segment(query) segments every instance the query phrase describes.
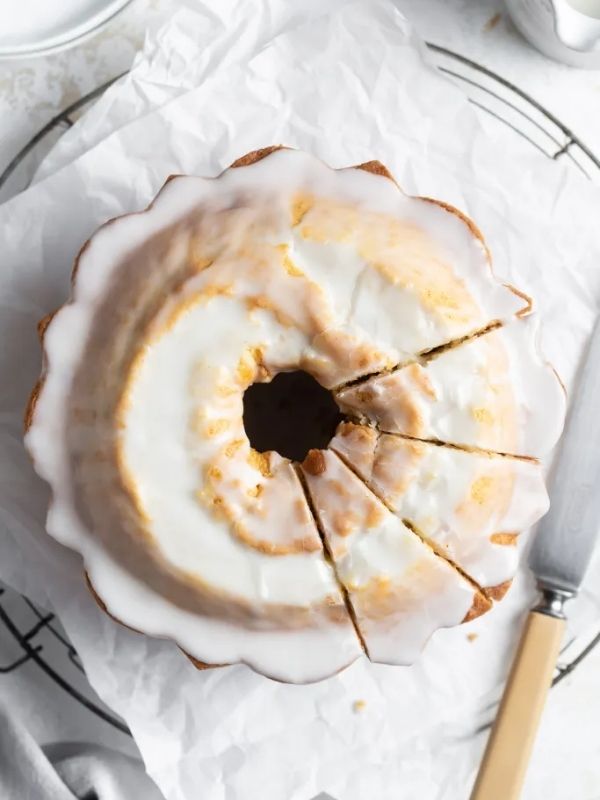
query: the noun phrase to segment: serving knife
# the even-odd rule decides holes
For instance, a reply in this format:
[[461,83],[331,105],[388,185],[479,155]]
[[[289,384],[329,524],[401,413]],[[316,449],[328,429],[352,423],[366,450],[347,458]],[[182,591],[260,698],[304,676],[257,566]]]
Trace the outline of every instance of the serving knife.
[[596,323],[588,347],[587,354],[578,378],[554,470],[550,480],[550,509],[540,524],[529,557],[529,565],[536,577],[540,595],[539,603],[529,612],[504,693],[471,796],[471,800],[515,800],[519,798],[547,694],[550,687],[566,623],[564,604],[578,593],[594,548],[600,526],[600,318]]

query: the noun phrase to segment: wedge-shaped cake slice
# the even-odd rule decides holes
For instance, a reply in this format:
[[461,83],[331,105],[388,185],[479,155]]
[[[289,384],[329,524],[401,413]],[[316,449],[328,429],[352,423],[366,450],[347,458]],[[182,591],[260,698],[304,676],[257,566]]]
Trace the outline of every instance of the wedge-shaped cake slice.
[[311,450],[303,463],[302,470],[314,510],[340,582],[346,589],[357,625],[369,656],[373,661],[408,665],[416,660],[430,636],[439,628],[457,625],[486,611],[491,604],[462,575],[429,547],[380,501],[332,450]]
[[424,439],[437,440],[474,448],[540,458],[554,446],[562,429],[566,403],[564,390],[554,371],[539,355],[535,319],[519,320],[400,368],[338,391],[337,400],[344,411],[369,419],[382,430]]
[[[442,203],[404,195],[388,177],[343,170],[338,174],[338,180],[364,184],[360,190],[361,206],[336,198],[323,199],[300,192],[292,209],[293,223],[288,255],[295,268],[319,284],[335,301],[336,310],[346,319],[349,329],[363,331],[374,342],[385,343],[387,350],[397,361],[480,330],[496,321],[507,321],[530,310],[530,300],[521,293],[498,283],[491,270],[488,252],[476,226],[457,210]],[[348,186],[345,197],[352,197]]]
[[365,426],[344,423],[340,425],[331,445],[398,517],[405,520],[430,542],[437,551],[454,562],[486,590],[487,594],[498,599],[504,593],[518,566],[516,540],[519,533],[533,525],[548,509],[548,499],[541,465],[531,460],[461,450],[457,448],[410,440],[396,435],[381,434]]

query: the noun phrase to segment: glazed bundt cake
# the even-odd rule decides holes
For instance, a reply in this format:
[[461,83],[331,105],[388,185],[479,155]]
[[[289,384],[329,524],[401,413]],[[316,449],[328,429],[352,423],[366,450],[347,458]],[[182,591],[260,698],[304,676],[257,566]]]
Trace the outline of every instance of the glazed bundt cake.
[[538,356],[528,297],[494,279],[485,245],[473,223],[450,205],[404,195],[380,163],[335,171],[307,154],[283,148],[269,148],[246,156],[216,178],[173,177],[146,211],[109,221],[84,246],[76,262],[71,300],[43,327],[45,367],[28,409],[26,442],[37,470],[53,489],[47,525],[52,537],[81,553],[91,588],[107,612],[131,628],[174,640],[198,664],[244,663],[273,678],[301,683],[332,675],[364,652],[375,662],[411,664],[436,628],[457,625],[486,611],[506,591],[517,565],[515,537],[544,514],[548,502],[538,457],[552,447],[561,431],[564,393],[553,371]]

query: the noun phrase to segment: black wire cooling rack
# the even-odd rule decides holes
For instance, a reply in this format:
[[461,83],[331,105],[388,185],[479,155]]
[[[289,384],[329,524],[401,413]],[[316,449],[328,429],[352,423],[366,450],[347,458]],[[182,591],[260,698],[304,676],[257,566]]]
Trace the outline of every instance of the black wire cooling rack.
[[[487,68],[459,54],[432,43],[427,44],[436,66],[462,87],[470,101],[498,125],[506,126],[517,136],[552,160],[562,160],[592,181],[600,183],[600,160],[568,127],[521,89]],[[0,679],[32,662],[74,701],[117,730],[130,735],[128,727],[101,702],[88,683],[76,652],[55,615],[48,613],[26,598],[9,589],[0,588],[0,623],[14,643],[16,655],[10,663],[0,665]],[[15,156],[0,176],[0,202],[27,188],[38,166],[63,133],[121,76],[117,76],[74,103],[47,123]],[[554,687],[575,670],[600,642],[600,619],[596,631],[569,640],[563,649],[553,683]],[[472,733],[482,731],[492,723],[486,723]],[[492,716],[495,703],[485,710]]]

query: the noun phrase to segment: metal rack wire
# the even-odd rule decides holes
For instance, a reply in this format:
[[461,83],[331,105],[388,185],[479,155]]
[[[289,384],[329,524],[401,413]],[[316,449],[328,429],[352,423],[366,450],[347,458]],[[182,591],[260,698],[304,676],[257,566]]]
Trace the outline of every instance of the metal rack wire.
[[[550,160],[564,160],[587,178],[600,183],[600,159],[562,122],[522,90],[487,68],[459,54],[429,42],[430,54],[438,68],[463,88],[470,101],[498,125],[506,126],[529,145],[544,154]],[[0,678],[33,662],[73,700],[122,733],[129,734],[127,726],[104,706],[88,684],[77,654],[56,617],[42,610],[28,599],[0,587],[0,623],[14,640],[18,651],[12,663],[0,664]],[[33,137],[12,160],[0,176],[0,199],[5,199],[28,187],[39,163],[66,129],[102,94],[121,76],[117,76],[73,104],[56,116]],[[586,638],[571,639],[564,648],[552,686],[557,685],[575,670],[600,642],[600,619],[597,631]],[[484,730],[490,724],[484,724],[474,732]],[[491,716],[494,706],[488,709]]]

